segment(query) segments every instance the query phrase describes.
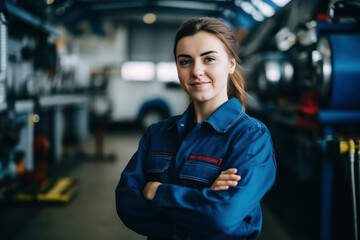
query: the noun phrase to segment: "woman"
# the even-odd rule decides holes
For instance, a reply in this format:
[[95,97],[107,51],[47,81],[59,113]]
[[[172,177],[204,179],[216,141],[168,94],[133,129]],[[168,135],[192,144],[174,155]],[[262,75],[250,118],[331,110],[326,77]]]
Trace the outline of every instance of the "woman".
[[174,52],[180,84],[192,100],[187,110],[180,116],[173,117],[150,126],[142,137],[138,149],[124,170],[116,190],[116,204],[119,217],[130,229],[151,239],[222,239],[253,239],[259,235],[262,221],[260,201],[275,182],[276,166],[270,134],[262,123],[248,116],[244,111],[244,81],[239,71],[239,60],[236,49],[237,44],[230,28],[221,20],[214,18],[195,18],[185,22],[178,30],[175,39]]

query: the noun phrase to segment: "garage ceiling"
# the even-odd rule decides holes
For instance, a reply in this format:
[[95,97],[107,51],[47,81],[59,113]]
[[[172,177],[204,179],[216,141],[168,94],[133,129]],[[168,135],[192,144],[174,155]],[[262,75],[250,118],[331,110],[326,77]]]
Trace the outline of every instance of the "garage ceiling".
[[266,46],[270,39],[282,26],[286,25],[292,28],[302,21],[312,18],[318,4],[322,2],[326,5],[331,0],[212,0],[5,0],[9,10],[12,15],[22,19],[24,21],[28,21],[29,17],[21,11],[24,10],[36,18],[31,25],[39,25],[47,27],[47,23],[56,25],[61,24],[74,34],[81,34],[80,24],[87,22],[94,34],[101,35],[105,34],[103,21],[110,21],[116,24],[127,24],[132,25],[143,24],[143,16],[147,13],[152,13],[156,15],[156,21],[154,25],[174,25],[179,26],[186,18],[198,16],[210,16],[221,17],[225,19],[233,25],[239,28],[245,29],[248,34],[242,50],[248,53],[252,52],[260,46]]
[[193,1],[150,0],[54,0],[54,3],[48,5],[48,12],[57,19],[69,26],[73,25],[76,22],[83,20],[87,20],[93,23],[93,24],[104,19],[109,19],[115,22],[128,23],[141,23],[143,15],[147,13],[152,13],[157,15],[157,23],[178,24],[190,16],[217,16],[221,15],[221,8],[232,3],[231,0]]
[[45,18],[49,21],[56,23],[61,23],[71,30],[75,32],[77,23],[83,21],[87,21],[94,25],[100,25],[105,19],[124,24],[129,23],[141,23],[143,15],[147,13],[151,13],[156,14],[157,18],[156,23],[173,24],[178,25],[186,19],[195,16],[210,16],[223,17],[233,24],[237,26],[249,29],[254,27],[259,23],[272,16],[291,0],[6,0],[7,4],[12,4],[31,12],[37,16]]

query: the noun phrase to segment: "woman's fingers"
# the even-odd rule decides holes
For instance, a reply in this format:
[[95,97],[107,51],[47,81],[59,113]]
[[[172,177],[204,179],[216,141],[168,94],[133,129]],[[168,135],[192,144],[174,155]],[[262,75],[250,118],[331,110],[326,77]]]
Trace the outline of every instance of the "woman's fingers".
[[233,174],[220,174],[218,178],[220,180],[232,180],[236,181],[240,180],[241,177],[239,175]]
[[230,187],[228,186],[220,186],[216,187],[212,187],[211,189],[218,191],[219,190],[226,190]]
[[236,168],[229,168],[229,169],[222,171],[221,174],[225,173],[234,174],[238,171],[237,170]]
[[236,186],[238,182],[240,179],[238,180],[218,180],[216,185],[219,186],[223,185],[232,186]]
[[211,187],[211,189],[216,190],[226,190],[231,186],[236,186],[240,180],[242,178],[238,175],[236,175],[237,169],[235,168],[231,168],[226,170],[221,172],[221,173],[215,181]]
[[214,187],[223,186],[235,186],[239,183],[237,182],[241,179],[237,180],[216,180],[213,185]]
[[155,197],[156,192],[159,185],[161,185],[161,183],[159,182],[147,182],[143,190],[143,194],[146,199],[151,200]]
[[241,177],[238,175],[236,175],[237,169],[227,169],[229,170],[222,171],[220,175],[218,176],[217,180],[222,181],[228,181],[226,180],[235,181],[239,181]]

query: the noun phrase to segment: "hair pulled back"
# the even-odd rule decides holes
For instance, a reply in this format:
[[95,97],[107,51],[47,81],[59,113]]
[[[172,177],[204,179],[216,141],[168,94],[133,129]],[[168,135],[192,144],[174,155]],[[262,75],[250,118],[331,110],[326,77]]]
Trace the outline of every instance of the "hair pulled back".
[[229,74],[228,89],[228,98],[236,97],[244,108],[245,106],[245,82],[241,73],[240,60],[238,54],[238,44],[234,35],[232,31],[225,22],[217,18],[211,17],[202,17],[198,18],[193,18],[186,21],[182,24],[176,33],[174,47],[173,52],[176,61],[176,50],[179,40],[187,36],[195,35],[197,33],[202,31],[207,32],[213,34],[223,43],[229,58],[234,58],[236,62],[236,68],[233,74]]

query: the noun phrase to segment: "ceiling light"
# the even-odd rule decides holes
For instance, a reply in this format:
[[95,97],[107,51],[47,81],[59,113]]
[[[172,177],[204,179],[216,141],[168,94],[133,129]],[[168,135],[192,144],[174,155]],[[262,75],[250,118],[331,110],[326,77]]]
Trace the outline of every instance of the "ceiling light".
[[244,11],[248,14],[252,16],[256,21],[260,22],[264,20],[264,16],[249,2],[242,2],[241,1],[240,6],[243,10]]
[[253,6],[253,5],[248,2],[241,2],[240,6],[246,13],[251,14],[251,12],[255,10]]
[[148,13],[144,15],[143,18],[143,22],[147,24],[151,24],[155,22],[156,20],[156,15],[152,13]]
[[252,4],[266,17],[270,17],[274,15],[275,14],[275,10],[267,3],[261,0],[252,0]]
[[274,2],[277,6],[282,7],[283,7],[288,4],[291,0],[272,0],[272,2]]

